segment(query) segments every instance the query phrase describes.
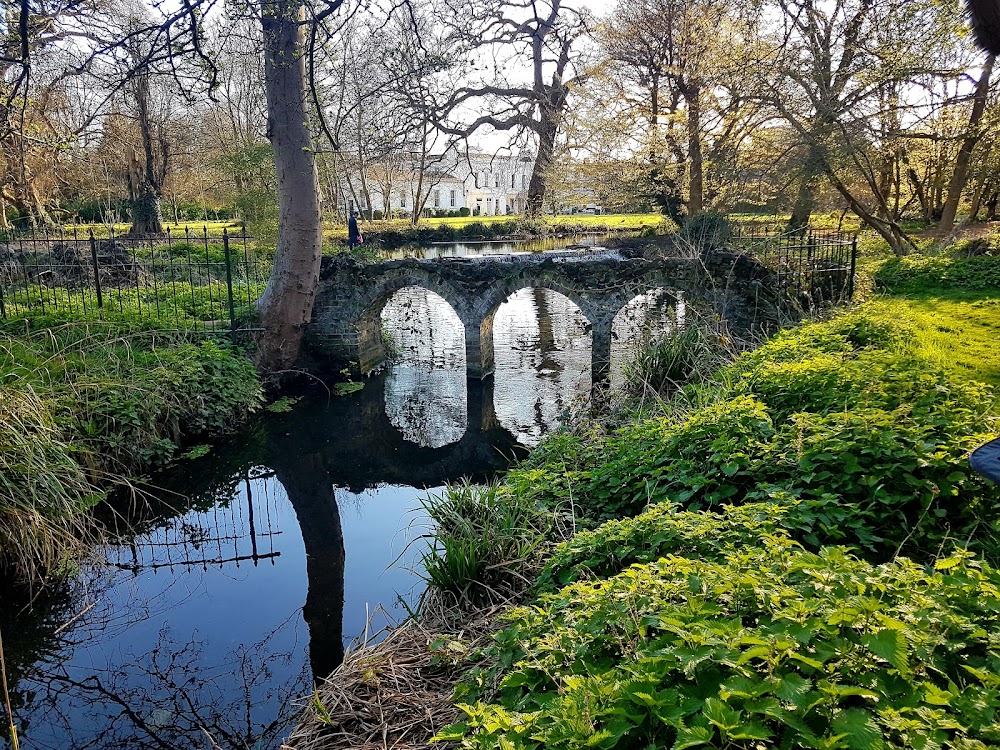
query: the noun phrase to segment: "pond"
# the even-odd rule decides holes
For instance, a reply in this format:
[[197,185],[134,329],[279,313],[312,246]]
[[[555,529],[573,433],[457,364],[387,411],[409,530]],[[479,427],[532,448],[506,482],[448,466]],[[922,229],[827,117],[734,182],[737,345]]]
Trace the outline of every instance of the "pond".
[[[37,598],[31,606],[9,593],[0,594],[0,617],[15,715],[25,750],[48,748],[277,748],[293,722],[297,701],[310,695],[314,676],[329,674],[353,641],[378,638],[383,627],[416,606],[422,590],[420,560],[427,528],[421,498],[464,476],[480,482],[496,476],[586,401],[591,385],[587,321],[570,301],[549,290],[523,289],[503,304],[495,320],[496,374],[482,383],[465,378],[463,330],[446,302],[415,287],[399,291],[383,312],[385,334],[395,352],[394,363],[354,394],[336,398],[319,383],[302,389],[288,412],[267,413],[201,458],[183,461],[155,480],[158,490],[104,514],[110,540],[68,583]],[[678,311],[670,294],[656,293],[637,298],[619,317],[615,359],[619,365],[642,330],[674,326]]]
[[395,259],[411,257],[423,259],[493,255],[505,255],[521,253],[538,253],[554,251],[601,249],[606,240],[614,235],[603,233],[561,235],[560,234],[528,239],[470,240],[459,242],[441,242],[420,246],[405,246],[390,250],[379,250],[379,257],[383,259]]

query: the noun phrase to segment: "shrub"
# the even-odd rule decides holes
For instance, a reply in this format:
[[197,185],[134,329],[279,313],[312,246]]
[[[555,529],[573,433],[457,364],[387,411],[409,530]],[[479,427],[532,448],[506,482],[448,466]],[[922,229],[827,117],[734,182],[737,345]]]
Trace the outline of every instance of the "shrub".
[[684,221],[676,236],[679,243],[698,252],[724,247],[732,237],[732,225],[728,217],[723,213],[716,211],[710,211],[693,215]]
[[249,359],[233,355],[224,345],[211,341],[136,353],[118,365],[113,380],[98,382],[83,392],[84,400],[69,405],[70,413],[66,415],[77,427],[84,442],[109,459],[132,471],[152,465],[161,465],[171,459],[185,436],[213,436],[228,432],[259,407],[262,396],[256,373]]
[[891,258],[884,263],[875,274],[876,289],[898,293],[914,293],[927,291],[932,289],[936,291],[944,290],[977,292],[1000,290],[1000,255],[981,255],[969,257],[915,256]]
[[[960,554],[939,561],[932,573],[904,558],[876,567],[834,547],[810,554],[785,543],[764,549],[749,547],[726,553],[718,562],[672,557],[630,568],[607,581],[574,584],[530,607],[517,609],[496,639],[497,674],[476,673],[456,692],[467,719],[442,731],[438,738],[459,741],[462,748],[683,748],[695,747],[764,748],[983,748],[999,741],[1000,661],[996,648],[1000,591],[1000,575],[987,565],[977,565]],[[483,691],[501,676],[495,695]]]

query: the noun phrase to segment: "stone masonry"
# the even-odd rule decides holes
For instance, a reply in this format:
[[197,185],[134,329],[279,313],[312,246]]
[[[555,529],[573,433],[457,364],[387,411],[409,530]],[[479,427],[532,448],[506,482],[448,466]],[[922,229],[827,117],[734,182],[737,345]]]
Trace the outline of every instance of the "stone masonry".
[[306,350],[317,366],[326,370],[347,367],[367,374],[382,365],[387,354],[382,340],[381,311],[393,294],[406,287],[422,287],[440,296],[453,308],[464,327],[468,377],[480,380],[493,372],[493,319],[501,303],[522,288],[546,288],[564,295],[578,306],[591,325],[594,378],[601,377],[609,371],[613,321],[621,309],[638,295],[662,288],[692,307],[718,316],[734,331],[771,327],[777,318],[779,293],[770,270],[744,255],[716,250],[699,258],[626,258],[616,253],[594,251],[418,260],[409,259],[363,264],[346,255],[324,257],[313,319],[306,333]]

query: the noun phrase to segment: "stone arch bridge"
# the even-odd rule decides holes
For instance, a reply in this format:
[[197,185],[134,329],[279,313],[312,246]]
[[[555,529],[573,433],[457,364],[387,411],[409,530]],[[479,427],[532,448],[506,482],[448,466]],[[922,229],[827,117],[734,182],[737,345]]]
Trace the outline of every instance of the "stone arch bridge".
[[320,366],[338,369],[348,366],[367,374],[385,362],[386,352],[382,337],[381,311],[394,294],[405,287],[420,287],[438,295],[450,305],[464,326],[468,377],[483,378],[493,371],[493,319],[500,305],[514,293],[524,288],[545,288],[560,293],[576,304],[591,325],[594,378],[607,374],[610,364],[613,320],[634,297],[658,289],[718,314],[734,331],[767,326],[776,319],[778,285],[768,269],[746,255],[717,250],[697,258],[628,259],[617,253],[594,251],[432,259],[406,259],[364,264],[346,255],[324,257],[313,319],[305,335],[308,354]]

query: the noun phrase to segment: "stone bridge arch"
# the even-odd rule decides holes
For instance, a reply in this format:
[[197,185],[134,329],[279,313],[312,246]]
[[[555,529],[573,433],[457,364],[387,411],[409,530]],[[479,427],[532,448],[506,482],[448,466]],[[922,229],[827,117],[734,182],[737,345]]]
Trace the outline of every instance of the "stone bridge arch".
[[306,337],[306,351],[313,356],[317,368],[340,368],[352,361],[355,369],[367,374],[381,364],[385,356],[380,317],[381,309],[396,291],[414,285],[437,294],[452,307],[464,327],[468,377],[478,379],[490,374],[493,368],[493,322],[498,307],[513,294],[524,288],[543,288],[558,292],[577,305],[591,326],[593,375],[597,379],[609,373],[614,318],[635,296],[661,288],[688,301],[702,301],[736,328],[765,325],[774,318],[781,285],[762,264],[737,253],[715,251],[700,258],[624,258],[613,253],[553,253],[423,260],[409,258],[361,265],[347,255],[324,258],[314,315]]
[[518,292],[527,289],[544,289],[560,294],[576,306],[587,321],[589,326],[593,327],[594,306],[578,287],[568,284],[558,276],[526,273],[520,273],[514,276],[502,278],[485,290],[476,301],[473,320],[479,319],[478,330],[466,331],[467,367],[469,377],[483,377],[494,371],[495,354],[493,328],[496,315],[501,305]]
[[[381,315],[386,305],[398,291],[409,288],[420,288],[436,295],[444,300],[464,325],[469,317],[468,297],[457,288],[428,269],[405,269],[389,267],[381,274],[373,276],[368,283],[355,289],[354,297],[346,306],[347,320],[341,322],[341,334],[349,341],[354,338],[353,347],[357,356],[350,358],[365,375],[378,368],[385,360],[387,355],[383,336]],[[350,323],[347,327],[342,323]]]

